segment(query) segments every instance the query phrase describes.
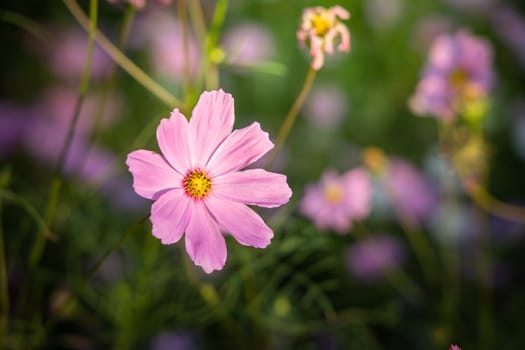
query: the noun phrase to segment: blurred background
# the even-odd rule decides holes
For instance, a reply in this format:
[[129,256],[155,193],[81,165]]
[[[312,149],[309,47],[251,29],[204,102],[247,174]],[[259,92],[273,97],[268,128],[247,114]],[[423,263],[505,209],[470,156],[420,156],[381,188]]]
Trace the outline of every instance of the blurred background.
[[[154,130],[172,109],[124,71],[97,44],[94,49],[88,88],[67,155],[62,150],[77,103],[89,37],[62,1],[17,0],[0,4],[0,225],[3,238],[0,347],[8,349],[379,349],[448,349],[453,342],[465,349],[524,349],[525,280],[523,276],[525,220],[507,220],[477,207],[440,154],[439,138],[440,120],[414,115],[407,104],[415,90],[434,38],[465,28],[492,46],[496,79],[482,127],[486,145],[481,153],[487,169],[486,189],[504,203],[525,207],[525,4],[518,0],[412,0],[282,1],[274,0],[186,1],[188,14],[200,7],[206,27],[212,24],[217,6],[227,5],[223,23],[217,26],[216,46],[205,48],[200,31],[190,28],[188,42],[190,89],[184,87],[183,31],[177,1],[149,1],[143,6],[132,1],[98,1],[98,28],[156,82],[191,105],[205,88],[199,79],[199,62],[204,54],[216,69],[219,87],[235,96],[236,129],[258,120],[273,140],[302,85],[310,64],[308,49],[297,44],[296,33],[304,7],[343,5],[352,15],[346,23],[352,36],[352,52],[331,55],[319,73],[288,139],[272,167],[287,176],[294,193],[291,202],[278,210],[258,210],[276,233],[271,245],[263,250],[241,246],[228,236],[228,258],[225,268],[208,276],[188,260],[182,242],[165,247],[152,234],[148,218],[151,203],[135,194],[125,162],[128,153],[137,149],[158,150]],[[317,182],[328,168],[340,173],[369,164],[363,152],[371,148],[401,168],[393,177],[394,195],[383,188],[383,178],[370,171],[373,187],[371,213],[344,234],[320,229],[298,210],[306,186]],[[398,197],[410,200],[419,224],[413,225],[400,215]],[[85,13],[89,13],[89,1],[77,1]]]

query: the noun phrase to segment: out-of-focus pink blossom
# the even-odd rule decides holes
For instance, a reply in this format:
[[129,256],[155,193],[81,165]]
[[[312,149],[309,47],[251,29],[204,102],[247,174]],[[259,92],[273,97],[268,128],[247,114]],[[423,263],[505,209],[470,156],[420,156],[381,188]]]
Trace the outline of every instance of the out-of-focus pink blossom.
[[[185,55],[183,54],[184,40],[182,26],[174,15],[165,11],[156,10],[148,12],[144,18],[140,21],[140,30],[134,38],[135,42],[133,44],[136,46],[144,46],[148,47],[151,54],[151,61],[153,70],[164,79],[175,81],[180,81],[184,78],[185,60]],[[199,67],[201,53],[198,45],[192,33],[188,32],[188,68],[191,76],[195,76]]]
[[495,33],[515,52],[520,63],[525,67],[525,18],[516,10],[510,7],[501,7],[492,13],[491,18]]
[[436,208],[436,195],[429,183],[418,171],[415,167],[406,161],[398,158],[394,158],[389,160],[383,175],[387,191],[398,213],[408,220],[414,220],[419,224],[430,218]]
[[346,252],[346,267],[354,276],[365,282],[374,282],[382,278],[388,273],[397,270],[403,264],[405,257],[405,252],[402,243],[395,237],[383,234],[378,234],[366,238],[349,247]]
[[22,139],[25,128],[30,125],[30,120],[31,112],[26,108],[11,103],[6,101],[0,101],[0,159],[6,156],[18,146]]
[[[83,32],[75,30],[61,30],[53,39],[47,55],[51,71],[58,77],[66,81],[80,81],[84,68],[88,43],[88,35]],[[103,79],[110,73],[112,65],[111,60],[103,50],[99,46],[95,44],[91,60],[90,75],[91,79]]]
[[195,334],[185,330],[185,331],[168,332],[164,332],[156,336],[152,341],[151,350],[194,350],[200,348],[198,340]]
[[304,116],[310,120],[316,127],[324,128],[328,129],[336,127],[340,124],[348,109],[348,98],[343,92],[343,91],[335,86],[322,86],[322,85],[313,88],[303,108]]
[[319,183],[307,186],[305,193],[300,205],[300,212],[305,216],[312,220],[317,227],[321,230],[326,230],[330,229],[341,234],[348,233],[354,220],[363,220],[369,215],[370,211],[371,195],[372,189],[368,173],[363,169],[357,168],[347,172],[342,175],[338,175],[334,170],[329,170],[324,173]]
[[347,27],[340,21],[350,19],[350,13],[340,6],[334,6],[329,8],[319,7],[306,8],[303,12],[300,27],[297,32],[297,37],[301,45],[308,45],[310,49],[310,53],[312,57],[312,62],[311,66],[314,70],[318,70],[324,65],[324,53],[331,55],[335,52],[334,47],[338,41],[337,50],[343,52],[349,52],[351,44],[350,41],[350,33]]
[[461,349],[458,345],[452,344],[449,349],[450,350],[461,350]]
[[[115,4],[125,3],[126,2],[130,4],[134,7],[139,10],[145,8],[147,1],[148,0],[108,0],[108,2]],[[167,6],[172,4],[173,0],[154,0],[153,2],[156,4],[160,5]]]
[[398,23],[401,17],[402,13],[403,4],[401,0],[367,0],[364,4],[366,17],[371,26],[376,29],[383,30],[391,28]]
[[493,58],[492,48],[486,41],[465,31],[460,31],[452,35],[440,35],[434,42],[430,50],[428,61],[415,93],[411,98],[409,104],[413,112],[420,115],[431,115],[442,120],[453,120],[467,102],[485,98],[493,85],[494,75],[492,64]]
[[287,203],[292,193],[286,181],[286,176],[259,169],[240,170],[253,163],[273,148],[273,144],[257,122],[245,128],[232,131],[235,117],[233,97],[221,90],[202,93],[189,122],[176,108],[171,114],[170,118],[162,120],[157,130],[157,138],[162,154],[140,149],[130,153],[126,162],[134,179],[133,187],[139,196],[156,201],[152,205],[150,220],[153,226],[153,235],[166,244],[177,243],[185,233],[186,250],[191,259],[207,273],[223,268],[227,257],[226,243],[221,231],[230,233],[240,244],[261,248],[268,246],[273,236],[273,231],[264,222],[260,216],[247,206],[277,207]]
[[275,44],[271,34],[264,26],[251,22],[245,22],[229,29],[224,33],[223,40],[223,46],[227,54],[228,61],[233,64],[250,65],[269,60],[275,54]]

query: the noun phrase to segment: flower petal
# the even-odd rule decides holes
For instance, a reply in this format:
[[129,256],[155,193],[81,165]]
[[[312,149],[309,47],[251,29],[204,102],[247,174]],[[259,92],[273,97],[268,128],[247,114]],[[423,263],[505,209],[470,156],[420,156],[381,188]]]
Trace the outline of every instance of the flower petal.
[[176,109],[172,111],[169,119],[162,119],[157,129],[157,140],[162,153],[174,169],[184,176],[187,171],[191,168],[191,162],[189,145],[188,140],[188,123],[185,117]]
[[207,206],[219,224],[221,228],[230,233],[240,244],[260,248],[264,248],[269,245],[274,233],[264,222],[260,216],[244,204],[221,199],[212,195],[205,200]]
[[198,201],[193,203],[193,211],[188,225],[186,229],[185,244],[186,242],[186,250],[192,260],[196,265],[201,266],[206,273],[210,273],[215,270],[221,270],[226,262],[227,253],[225,240],[220,231],[217,223],[203,203],[203,201]]
[[184,194],[184,190],[180,188],[171,190],[161,195],[158,199],[152,206],[150,219],[152,223],[153,227],[152,233],[156,238],[160,239],[163,244],[171,244],[177,242],[182,236],[187,226],[192,214],[191,200]]
[[217,91],[205,92],[201,94],[200,98],[192,112],[192,117],[189,123],[190,132],[194,156],[194,167],[204,168],[212,154],[222,141],[231,133],[234,122],[234,101],[232,95],[225,93],[222,89]]
[[145,198],[156,200],[161,195],[168,190],[175,188],[181,188],[182,184],[182,176],[173,169],[168,163],[165,158],[155,152],[144,150],[138,150],[129,153],[126,162],[130,171],[133,176],[133,186],[136,193]]
[[262,169],[252,169],[239,172],[234,172],[225,174],[219,177],[214,178],[213,183],[213,194],[225,199],[250,205],[255,205],[263,207],[276,207],[284,204],[288,202],[292,194],[291,190],[287,183],[285,175],[266,171]]
[[229,172],[238,170],[256,161],[273,148],[273,144],[269,139],[269,135],[262,130],[259,123],[253,122],[250,126],[236,130],[227,137],[219,146],[212,156],[206,168],[212,177],[221,175]]

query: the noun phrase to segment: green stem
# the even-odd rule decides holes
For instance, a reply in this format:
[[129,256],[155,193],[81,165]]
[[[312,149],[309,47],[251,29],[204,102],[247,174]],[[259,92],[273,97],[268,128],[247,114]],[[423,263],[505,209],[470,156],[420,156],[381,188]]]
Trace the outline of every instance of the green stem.
[[310,68],[308,72],[305,80],[303,84],[302,88],[288,113],[285,118],[283,123],[280,129],[275,143],[275,147],[270,156],[267,162],[267,167],[271,167],[276,156],[280,151],[286,140],[295,122],[297,116],[312,86],[315,79],[316,74],[316,70]]
[[[56,167],[55,173],[47,203],[45,212],[46,226],[50,226],[53,220],[62,182],[62,176],[68,153],[72,143],[75,130],[77,125],[84,99],[88,89],[91,68],[91,64],[96,32],[98,7],[98,0],[90,0],[89,38],[86,53],[86,60],[83,71],[78,95],[72,119],[69,126],[65,141],[62,147]],[[40,260],[45,244],[43,232],[41,232],[37,235],[30,259],[30,266],[34,267]]]
[[[0,311],[0,339],[4,339],[8,336],[9,324],[9,294],[8,283],[7,266],[5,252],[4,238],[2,216],[2,202],[0,199]],[[0,347],[2,344],[0,341]]]
[[189,10],[190,15],[194,30],[199,41],[199,42],[204,43],[206,39],[207,30],[205,21],[201,6],[200,1],[196,0],[192,0],[188,2]]
[[218,0],[211,23],[210,28],[205,39],[203,61],[202,66],[204,67],[203,71],[205,75],[206,83],[205,82],[206,89],[211,90],[218,88],[219,84],[219,74],[217,65],[213,63],[209,60],[210,55],[217,46],[219,35],[223,25],[227,11],[228,4],[228,0]]
[[178,15],[182,31],[182,46],[183,68],[183,84],[184,94],[183,92],[185,102],[188,103],[191,97],[191,84],[190,67],[189,63],[190,59],[189,54],[189,36],[187,15],[186,6],[186,0],[179,0],[177,3],[178,11]]
[[[107,54],[125,71],[151,93],[171,108],[176,107],[183,107],[183,103],[155,81],[128,58],[98,29],[96,32],[96,41]],[[88,18],[75,0],[63,0],[64,4],[79,23],[86,31],[89,27],[89,20]]]

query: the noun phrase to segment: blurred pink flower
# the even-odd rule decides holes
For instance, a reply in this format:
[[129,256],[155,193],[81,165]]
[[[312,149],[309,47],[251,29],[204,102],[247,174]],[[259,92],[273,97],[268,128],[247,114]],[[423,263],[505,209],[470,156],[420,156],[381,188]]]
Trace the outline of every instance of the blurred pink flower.
[[139,150],[129,153],[126,163],[134,179],[134,190],[141,196],[155,201],[152,206],[150,219],[153,226],[153,235],[161,240],[162,244],[171,244],[179,241],[185,232],[186,249],[191,259],[207,273],[224,268],[227,254],[225,240],[220,230],[228,232],[241,244],[261,248],[267,247],[274,233],[256,213],[247,206],[276,207],[287,203],[292,193],[286,181],[286,176],[259,169],[239,170],[251,164],[273,148],[273,144],[257,122],[245,128],[232,131],[234,120],[234,102],[231,95],[220,90],[203,93],[193,111],[189,122],[176,108],[169,118],[162,120],[157,130],[157,139],[162,155],[146,150]]
[[30,112],[27,108],[10,103],[6,101],[0,101],[0,159],[6,156],[18,146],[22,140],[25,128],[30,126]]
[[223,46],[227,54],[229,63],[244,65],[252,65],[258,62],[269,60],[273,55],[275,51],[275,45],[271,33],[264,26],[251,22],[245,22],[229,29],[224,33],[223,40]]
[[350,33],[348,29],[340,20],[345,20],[350,18],[349,12],[340,6],[334,6],[329,8],[317,7],[306,8],[303,12],[300,27],[297,32],[297,38],[302,46],[309,45],[311,55],[313,60],[311,66],[314,70],[318,70],[324,65],[324,53],[333,54],[336,41],[340,41],[337,50],[343,52],[350,52]]
[[465,103],[470,100],[475,99],[486,98],[493,84],[494,76],[492,64],[493,57],[492,48],[486,41],[471,34],[467,31],[460,31],[452,35],[440,35],[434,42],[430,50],[428,61],[415,93],[410,99],[409,104],[413,112],[419,115],[431,115],[439,119],[448,120],[454,119]]
[[[67,81],[79,81],[83,72],[85,61],[88,42],[88,35],[83,32],[75,30],[61,30],[54,38],[52,42],[52,47],[49,48],[48,59],[51,71],[58,77]],[[111,60],[103,50],[96,44],[93,50],[90,73],[91,79],[103,79],[110,73],[112,65]]]
[[[133,44],[136,46],[148,45],[151,53],[152,67],[163,79],[167,79],[175,81],[182,81],[184,74],[185,64],[183,52],[183,45],[184,41],[182,28],[176,17],[170,13],[165,11],[156,10],[154,11],[149,11],[141,21],[139,26],[142,30],[134,37],[135,42]],[[201,54],[200,49],[192,33],[188,33],[188,54],[189,58],[188,67],[191,76],[195,76],[199,67]]]
[[402,243],[395,237],[383,234],[368,237],[356,243],[348,248],[346,252],[346,266],[351,273],[356,277],[366,282],[373,282],[382,278],[386,273],[397,270],[403,264],[405,257],[405,253]]
[[461,350],[461,349],[458,345],[452,344],[449,349],[450,350]]
[[[126,2],[130,4],[137,9],[143,9],[146,5],[147,0],[108,0],[108,2],[115,4],[124,3]],[[172,4],[173,0],[154,0],[155,4],[167,6]]]
[[369,215],[372,189],[368,173],[363,169],[357,168],[347,172],[342,175],[338,175],[335,171],[329,170],[324,173],[319,183],[307,186],[304,196],[301,201],[300,208],[300,212],[305,216],[312,220],[317,227],[321,230],[332,229],[341,234],[347,233],[351,227],[352,221],[364,219]]
[[399,21],[403,12],[403,4],[401,0],[369,0],[364,3],[365,7],[365,14],[368,21],[373,28],[381,30],[385,30],[391,28],[396,25]]
[[436,197],[434,192],[428,181],[421,175],[415,167],[406,161],[398,158],[392,158],[387,164],[384,175],[384,180],[388,193],[391,198],[398,213],[407,219],[414,220],[419,224],[430,217],[436,208]]
[[338,126],[341,122],[348,108],[347,98],[341,89],[335,86],[318,86],[313,88],[303,108],[303,112],[306,118],[317,127],[330,129]]

